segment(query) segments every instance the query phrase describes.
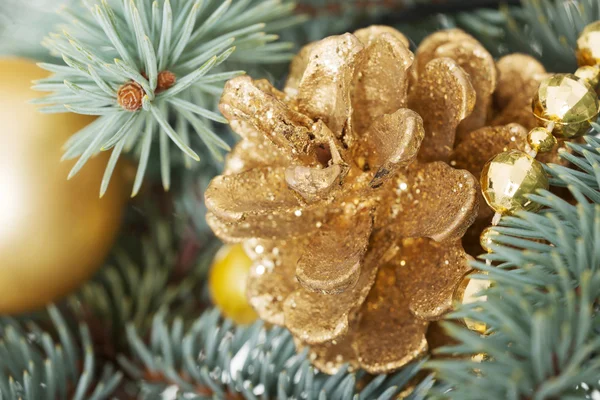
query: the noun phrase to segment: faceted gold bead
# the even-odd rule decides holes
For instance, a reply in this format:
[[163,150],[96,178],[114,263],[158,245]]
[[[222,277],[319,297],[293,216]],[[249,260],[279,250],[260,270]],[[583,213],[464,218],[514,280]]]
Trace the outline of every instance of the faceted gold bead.
[[546,125],[554,123],[553,135],[563,138],[570,138],[584,135],[590,128],[590,122],[597,117],[600,105],[598,98],[593,88],[584,80],[572,74],[555,74],[542,81],[534,97],[532,106],[534,115]]
[[533,129],[529,132],[527,137],[527,141],[530,147],[537,152],[541,153],[551,151],[557,143],[556,139],[549,130],[543,127],[538,127]]
[[511,150],[497,155],[484,166],[481,177],[481,183],[482,193],[486,201],[493,210],[501,214],[512,214],[518,211],[537,211],[541,206],[527,198],[528,194],[533,194],[540,189],[548,189],[549,185],[548,179],[541,164],[526,153],[516,150]]
[[600,91],[599,82],[600,84],[600,67],[597,65],[593,66],[585,66],[579,67],[576,71],[574,75],[586,81],[591,87],[595,89],[598,95]]
[[483,249],[487,252],[490,253],[493,251],[490,246],[490,245],[494,244],[493,240],[493,236],[497,236],[498,232],[494,230],[494,228],[490,226],[490,227],[485,228],[482,232],[480,236],[480,244]]
[[[457,289],[454,294],[454,300],[464,305],[476,302],[483,302],[487,301],[487,295],[481,295],[481,292],[491,286],[491,281],[484,279],[471,279],[469,274],[463,280]],[[463,321],[469,329],[484,334],[487,329],[486,323],[466,318]]]
[[592,66],[600,63],[600,21],[596,21],[586,26],[580,35],[577,41],[577,54],[578,64],[581,66],[590,65]]
[[[471,356],[471,361],[475,362],[476,363],[482,363],[489,360],[491,358],[485,353],[478,353]],[[474,368],[473,371],[477,376],[482,376],[482,374],[481,369],[477,368]]]

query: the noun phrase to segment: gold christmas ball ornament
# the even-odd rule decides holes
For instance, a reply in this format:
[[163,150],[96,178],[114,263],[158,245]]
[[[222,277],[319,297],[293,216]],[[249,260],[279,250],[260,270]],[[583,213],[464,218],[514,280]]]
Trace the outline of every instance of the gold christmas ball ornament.
[[533,129],[529,132],[527,137],[527,141],[530,147],[537,152],[541,153],[550,151],[554,148],[557,143],[556,139],[548,129],[544,127],[538,127]]
[[532,106],[534,115],[545,125],[554,124],[553,135],[562,138],[571,138],[580,136],[586,133],[591,127],[590,122],[596,119],[600,106],[597,94],[593,88],[583,79],[571,74],[555,74],[543,80],[540,85],[533,100]]
[[31,81],[45,77],[46,73],[30,61],[14,59],[0,60],[0,119],[3,125],[0,134],[0,222],[0,314],[22,313],[40,308],[73,290],[90,277],[103,262],[119,229],[123,207],[127,199],[125,174],[120,165],[116,168],[112,183],[104,197],[99,200],[97,189],[101,181],[109,154],[103,154],[90,160],[86,168],[70,181],[66,177],[75,162],[69,161],[61,162],[62,146],[69,137],[92,121],[90,117],[73,114],[41,114],[28,101],[42,94],[30,89]]
[[495,212],[502,214],[512,214],[521,210],[530,211],[536,211],[540,209],[541,205],[530,200],[527,195],[535,193],[540,189],[548,189],[549,185],[548,179],[543,169],[542,164],[524,152],[516,150],[511,150],[497,155],[484,166],[481,177],[481,190],[486,201]]
[[239,324],[249,324],[256,320],[257,316],[255,312],[248,302],[246,295],[246,284],[250,271],[252,265],[252,261],[240,243],[235,245],[224,245],[216,255],[209,276],[209,285],[211,297],[214,303],[222,312],[227,317]]
[[585,66],[587,65],[592,66],[600,63],[600,21],[596,21],[586,26],[581,33],[577,41],[577,58],[580,66]]

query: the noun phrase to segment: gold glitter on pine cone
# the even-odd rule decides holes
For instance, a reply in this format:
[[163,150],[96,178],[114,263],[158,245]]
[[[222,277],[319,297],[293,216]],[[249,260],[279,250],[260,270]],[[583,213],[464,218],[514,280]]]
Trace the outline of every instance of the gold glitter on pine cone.
[[[478,215],[479,194],[478,179],[483,162],[498,152],[496,144],[487,150],[489,135],[495,134],[502,143],[522,127],[515,125],[493,128],[484,127],[510,107],[496,107],[497,86],[504,83],[492,58],[474,38],[459,30],[441,31],[427,38],[414,55],[407,49],[408,39],[390,27],[374,26],[349,34],[334,36],[305,46],[291,62],[290,75],[282,92],[265,81],[243,76],[227,82],[219,108],[242,139],[228,156],[224,174],[214,178],[206,192],[209,225],[224,242],[243,242],[254,263],[247,286],[248,299],[264,321],[288,327],[300,347],[309,345],[314,363],[324,372],[333,373],[345,362],[373,373],[388,373],[427,353],[426,336],[428,325],[452,309],[452,295],[470,269],[461,240]],[[521,94],[505,88],[501,98],[508,105]],[[474,134],[482,129],[493,133]]]

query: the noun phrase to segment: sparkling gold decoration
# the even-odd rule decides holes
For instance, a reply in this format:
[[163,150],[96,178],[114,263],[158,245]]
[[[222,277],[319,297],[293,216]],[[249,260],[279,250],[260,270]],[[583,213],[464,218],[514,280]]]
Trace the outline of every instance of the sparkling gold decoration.
[[501,214],[512,214],[518,211],[536,211],[542,206],[530,200],[526,195],[535,193],[540,189],[548,189],[549,185],[548,179],[541,164],[526,153],[516,150],[511,150],[497,155],[484,166],[481,176],[481,188],[485,200],[494,211]]
[[[478,213],[478,183],[469,172],[452,168],[446,163],[453,147],[456,128],[475,107],[475,90],[468,75],[452,57],[432,58],[419,75],[410,96],[408,90],[413,57],[403,36],[392,28],[375,26],[307,45],[292,61],[290,75],[283,92],[272,87],[268,82],[239,77],[227,82],[219,108],[243,139],[228,157],[225,174],[214,179],[206,192],[207,220],[217,235],[227,242],[242,242],[253,259],[247,290],[250,302],[266,322],[288,326],[300,346],[310,345],[314,365],[331,374],[345,362],[378,374],[396,369],[427,352],[427,325],[451,309],[453,293],[470,267],[460,239]],[[487,55],[474,56],[449,47],[445,52],[462,61],[488,59]],[[474,44],[472,52],[485,51]]]
[[[545,126],[532,128],[527,135],[526,152],[504,148],[502,153],[496,155],[485,165],[481,174],[482,195],[495,214],[492,220],[492,226],[482,230],[480,237],[480,246],[489,253],[493,252],[494,236],[499,235],[493,226],[498,224],[502,215],[512,214],[519,211],[537,211],[542,207],[531,199],[531,195],[542,189],[547,190],[549,186],[548,179],[540,162],[534,159],[540,153],[551,153],[557,146],[557,137],[565,139],[578,137],[585,134],[591,128],[591,122],[597,118],[600,106],[597,94],[600,76],[600,20],[587,26],[581,34],[577,42],[577,54],[580,67],[574,74],[556,74],[544,77],[541,81],[532,100],[533,115]],[[501,72],[500,83],[515,81],[519,84],[514,87],[521,91],[528,85],[519,78],[529,76],[528,82],[534,82],[541,74],[543,67],[537,63],[526,63],[526,56],[511,55],[498,62]],[[521,96],[514,96],[515,90],[501,88],[496,98],[497,104],[510,104],[511,113],[504,112],[496,121],[501,120],[515,111],[519,116],[523,115]],[[480,286],[467,277],[456,294],[457,300],[463,304],[486,299],[473,299],[475,288]],[[464,320],[470,329],[484,333],[486,329],[485,325],[476,321]],[[470,146],[468,143],[453,154],[459,159],[455,164],[460,163],[460,154],[469,150]],[[520,71],[519,61],[528,66],[526,74]],[[474,226],[475,230],[481,226],[483,212]],[[477,160],[477,152],[466,159]],[[486,259],[486,265],[492,265],[492,259]],[[518,141],[516,136],[510,138],[514,142]],[[473,236],[471,231],[467,236]]]
[[497,88],[494,94],[494,108],[490,125],[495,126],[517,123],[529,130],[539,126],[539,121],[531,111],[532,100],[542,80],[548,76],[543,66],[534,58],[528,55],[516,53],[505,56],[498,60],[497,65],[499,76]]
[[443,46],[450,43],[464,43],[469,42],[474,43],[478,43],[474,37],[459,29],[448,29],[439,31],[432,34],[423,39],[416,51],[416,64],[414,68],[418,76],[422,74],[427,64],[434,59],[437,58],[436,51]]
[[[334,373],[344,362],[376,374],[393,371],[427,352],[427,326],[450,310],[456,289],[470,269],[461,239],[477,217],[480,192],[475,178],[492,155],[527,144],[527,129],[518,124],[484,127],[486,122],[518,109],[530,125],[537,123],[531,112],[531,94],[526,99],[506,76],[498,76],[491,57],[477,41],[460,30],[442,31],[425,40],[413,57],[403,36],[392,28],[377,26],[306,45],[292,61],[286,87],[280,92],[266,81],[240,77],[227,82],[219,108],[242,139],[228,157],[224,175],[215,178],[206,192],[207,220],[217,235],[228,243],[243,242],[253,260],[247,290],[250,303],[265,322],[287,326],[299,347],[310,346],[312,362],[325,372]],[[510,62],[513,80],[538,85],[537,66],[520,71]],[[498,110],[494,92],[502,89],[508,105]],[[479,246],[480,226],[472,240]],[[483,214],[489,216],[489,208],[483,207]]]
[[494,243],[493,241],[493,237],[499,234],[498,233],[498,232],[493,229],[495,228],[490,226],[490,227],[485,228],[482,232],[480,236],[480,241],[481,247],[487,252],[491,254],[492,250],[490,246]]
[[538,127],[533,129],[529,132],[527,137],[527,141],[529,145],[534,151],[542,153],[551,151],[557,144],[557,140],[547,128],[543,127]]
[[448,57],[452,59],[468,74],[469,80],[473,87],[477,101],[472,100],[474,104],[472,112],[460,124],[457,130],[458,140],[460,141],[463,134],[474,130],[483,127],[489,119],[492,103],[492,96],[496,88],[498,75],[495,63],[493,57],[484,48],[481,44],[474,40],[467,40],[465,41],[452,41],[438,47],[435,52],[436,58]]
[[597,94],[600,90],[599,84],[600,82],[600,68],[597,64],[593,66],[584,66],[580,67],[575,71],[574,75],[586,81],[591,87],[595,89]]
[[[454,300],[462,304],[469,304],[477,302],[485,302],[488,296],[480,294],[491,286],[491,281],[484,279],[471,279],[470,276],[466,276],[456,291]],[[484,322],[469,319],[465,319],[464,322],[467,327],[472,330],[484,334],[488,328]]]
[[600,63],[600,21],[596,21],[586,26],[580,35],[577,41],[577,58],[580,66],[587,66],[585,65],[593,66]]
[[[430,115],[435,117],[424,120],[426,135],[422,149],[419,155],[419,159],[426,162],[438,159],[448,160],[455,140],[456,128],[472,111],[475,103],[476,95],[468,76],[451,58],[439,58],[431,61],[426,65],[424,70],[419,76],[418,82],[409,101],[409,106],[421,115]],[[439,82],[444,82],[443,86]]]
[[580,136],[586,133],[591,127],[590,122],[597,117],[600,105],[598,98],[593,88],[584,80],[572,74],[555,74],[543,80],[533,100],[533,113],[544,124],[554,123],[553,135],[562,138],[571,138]]
[[[465,135],[460,143],[455,147],[450,163],[457,168],[466,169],[475,176],[480,176],[484,166],[494,155],[510,150],[525,150],[528,145],[527,141],[528,131],[522,126],[514,123],[506,125],[480,128]],[[482,249],[480,245],[480,235],[483,229],[489,225],[495,212],[490,207],[486,206],[481,194],[481,206],[476,220],[464,236],[463,243],[469,254],[476,256],[481,253]],[[558,145],[551,152],[541,153],[536,158],[542,162],[560,164],[566,162],[558,154]],[[529,104],[528,113],[534,119],[532,114]]]
[[239,324],[247,324],[252,322],[258,317],[251,306],[250,306],[246,297],[246,283],[251,269],[252,261],[245,251],[241,244],[235,245],[225,245],[217,253],[210,271],[209,280],[209,287],[212,300],[217,305],[224,315]]
[[65,178],[74,164],[73,160],[60,161],[64,143],[71,135],[92,122],[93,118],[70,113],[60,114],[43,114],[27,101],[41,94],[30,89],[31,81],[43,78],[48,74],[29,61],[12,59],[0,60],[0,86],[2,90],[0,97],[0,114],[3,124],[0,134],[0,218],[0,314],[14,314],[32,311],[59,299],[89,279],[103,262],[113,243],[120,225],[123,208],[128,198],[126,169],[121,164],[117,164],[110,187],[102,199],[98,199],[97,188],[102,179],[109,154],[105,153],[91,159],[79,175],[70,180]]

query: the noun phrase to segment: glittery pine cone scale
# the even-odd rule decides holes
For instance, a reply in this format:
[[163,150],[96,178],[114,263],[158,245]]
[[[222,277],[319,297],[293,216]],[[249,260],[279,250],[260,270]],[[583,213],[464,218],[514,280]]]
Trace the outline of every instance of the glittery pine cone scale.
[[[373,373],[388,373],[427,353],[426,335],[428,325],[452,309],[452,295],[470,269],[461,238],[478,218],[479,190],[476,176],[498,146],[527,134],[519,125],[484,127],[491,121],[502,116],[503,109],[493,108],[499,79],[493,59],[476,40],[459,30],[443,31],[428,37],[413,57],[405,37],[390,27],[374,26],[349,34],[330,37],[304,47],[292,62],[286,87],[281,92],[264,80],[255,81],[245,75],[227,82],[219,108],[242,139],[227,158],[224,175],[216,177],[206,191],[207,219],[214,232],[226,242],[243,242],[254,261],[247,288],[248,299],[264,321],[288,327],[300,346],[310,345],[315,365],[331,374],[345,362]],[[502,102],[512,105],[522,93],[502,90]],[[488,149],[489,134],[495,136],[495,145]],[[535,78],[523,76],[524,83]]]

